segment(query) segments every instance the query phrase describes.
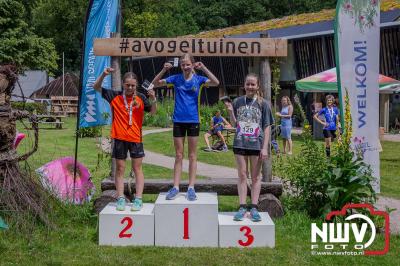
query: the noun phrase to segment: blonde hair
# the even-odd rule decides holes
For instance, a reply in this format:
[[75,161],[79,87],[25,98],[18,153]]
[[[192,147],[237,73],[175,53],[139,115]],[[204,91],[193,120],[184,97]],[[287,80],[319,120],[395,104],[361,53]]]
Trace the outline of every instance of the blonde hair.
[[283,99],[286,99],[288,104],[288,106],[292,105],[290,98],[287,96],[283,96],[281,100],[281,103]]
[[329,95],[326,96],[326,103],[329,99],[330,100],[334,101],[335,99],[335,97],[334,96],[329,94]]
[[194,57],[190,54],[188,53],[186,53],[182,55],[179,60],[180,62],[180,63],[184,60],[190,60],[190,61],[192,64],[195,63]]
[[260,105],[262,102],[263,98],[263,94],[261,90],[260,89],[260,80],[258,75],[254,73],[250,73],[248,74],[247,74],[245,78],[245,83],[248,78],[254,78],[256,79],[258,88],[259,88],[256,93],[257,97],[257,101]]

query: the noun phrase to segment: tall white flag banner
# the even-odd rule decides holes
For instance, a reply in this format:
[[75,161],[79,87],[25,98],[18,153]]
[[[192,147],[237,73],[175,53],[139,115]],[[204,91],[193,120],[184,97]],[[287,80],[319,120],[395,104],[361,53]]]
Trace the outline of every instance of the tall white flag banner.
[[336,59],[339,95],[341,99],[341,113],[343,113],[345,103],[344,98],[347,90],[349,94],[349,102],[351,106],[352,125],[353,129],[352,145],[362,151],[364,162],[371,166],[375,179],[373,185],[376,192],[380,192],[379,129],[379,86],[378,82],[379,76],[380,27],[380,0],[339,0],[337,6],[336,12],[335,31]]

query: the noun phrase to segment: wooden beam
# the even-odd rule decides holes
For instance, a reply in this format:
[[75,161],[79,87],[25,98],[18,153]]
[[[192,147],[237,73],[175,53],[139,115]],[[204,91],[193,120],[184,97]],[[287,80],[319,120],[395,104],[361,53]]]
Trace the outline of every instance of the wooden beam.
[[105,38],[103,39],[95,39],[94,44],[94,51],[96,56],[179,56],[185,53],[189,53],[194,56],[219,56],[252,57],[278,57],[287,56],[287,39],[259,38]]
[[[195,186],[196,192],[215,192],[221,195],[237,195],[237,179],[213,179],[209,180],[197,180]],[[151,179],[145,180],[144,189],[144,193],[155,194],[162,192],[167,192],[171,188],[173,184],[173,180],[171,179],[163,180],[165,179]],[[269,193],[274,195],[275,197],[279,198],[283,190],[283,186],[281,182],[261,182],[261,194]],[[125,194],[130,195],[135,191],[135,182],[131,179],[124,179],[124,190]],[[104,179],[101,183],[101,191],[111,190],[115,190],[115,184],[113,180],[108,179]],[[187,191],[188,181],[182,181],[180,187],[181,191]],[[251,190],[248,188],[248,194],[250,195]]]

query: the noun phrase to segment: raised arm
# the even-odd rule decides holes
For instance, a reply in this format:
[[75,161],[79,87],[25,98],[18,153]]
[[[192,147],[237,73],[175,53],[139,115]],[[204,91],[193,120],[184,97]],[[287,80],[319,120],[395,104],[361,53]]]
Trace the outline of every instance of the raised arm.
[[231,125],[234,127],[236,127],[236,118],[234,112],[233,107],[231,102],[225,101],[224,103],[230,117]]
[[97,91],[101,93],[102,85],[104,78],[112,72],[115,70],[112,68],[106,67],[108,68],[105,68],[101,75],[98,77],[93,85],[93,88]]
[[203,71],[204,73],[208,78],[208,79],[205,84],[207,87],[214,86],[216,86],[215,87],[219,85],[219,81],[211,71],[201,62],[196,62],[194,66],[195,68],[195,69]]
[[166,82],[165,79],[162,79],[163,75],[170,69],[173,67],[172,64],[168,63],[165,63],[163,68],[155,77],[152,82],[153,83],[155,88],[159,87],[166,86]]

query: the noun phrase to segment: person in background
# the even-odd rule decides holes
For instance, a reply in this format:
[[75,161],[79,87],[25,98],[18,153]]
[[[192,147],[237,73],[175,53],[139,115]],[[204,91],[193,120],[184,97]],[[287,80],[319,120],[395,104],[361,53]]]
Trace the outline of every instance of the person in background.
[[210,136],[217,135],[219,139],[223,142],[223,146],[224,144],[222,151],[227,153],[228,149],[225,138],[222,134],[222,130],[224,129],[224,126],[228,127],[232,127],[229,123],[225,118],[221,116],[221,113],[218,109],[215,113],[215,115],[211,120],[211,129],[204,134],[204,139],[206,143],[207,147],[207,148],[203,150],[208,152],[213,151],[211,148],[210,144],[209,139]]
[[[336,137],[337,125],[340,129],[340,117],[338,108],[334,106],[335,100],[334,96],[330,95],[326,95],[326,107],[322,108],[319,112],[315,114],[313,118],[318,122],[323,125],[323,133],[325,140],[325,148],[327,157],[330,157],[331,152],[330,148],[332,143]],[[324,120],[320,120],[320,116],[324,116]]]
[[284,155],[287,151],[287,154],[291,155],[293,146],[291,137],[292,123],[293,105],[292,105],[289,97],[287,96],[283,96],[281,101],[282,107],[281,111],[276,113],[277,116],[281,118],[281,136],[283,140],[283,153]]

